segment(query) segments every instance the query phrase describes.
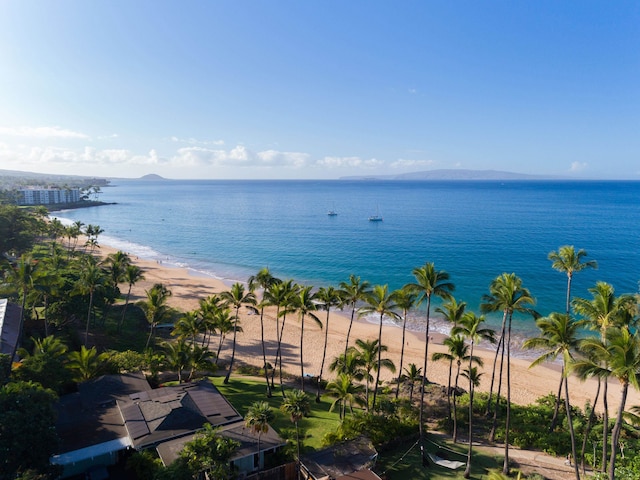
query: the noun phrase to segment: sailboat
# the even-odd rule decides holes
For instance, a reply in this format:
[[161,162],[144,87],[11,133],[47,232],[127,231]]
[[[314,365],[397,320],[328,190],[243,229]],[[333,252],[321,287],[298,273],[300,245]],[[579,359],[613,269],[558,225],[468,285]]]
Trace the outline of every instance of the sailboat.
[[328,211],[327,215],[333,217],[333,216],[337,216],[338,214],[335,208],[335,204],[334,204],[332,209]]
[[381,217],[378,210],[378,206],[376,209],[376,214],[374,215],[369,216],[368,220],[372,222],[379,222],[383,221],[382,215]]

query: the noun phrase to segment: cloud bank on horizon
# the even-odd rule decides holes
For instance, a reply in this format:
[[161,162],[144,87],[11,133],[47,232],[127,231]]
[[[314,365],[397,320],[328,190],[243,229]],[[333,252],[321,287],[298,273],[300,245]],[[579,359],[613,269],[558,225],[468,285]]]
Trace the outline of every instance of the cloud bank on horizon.
[[400,5],[359,0],[347,3],[330,0],[321,4],[283,0],[272,3],[220,1],[179,4],[118,0],[97,3],[68,0],[50,3],[29,0],[5,3],[0,28],[0,168],[39,172],[135,178],[153,172],[168,178],[337,178],[341,176],[395,174],[421,170],[458,168],[597,178],[640,178],[640,81],[640,29],[640,4],[620,3],[615,9],[602,2],[455,2],[409,1]]

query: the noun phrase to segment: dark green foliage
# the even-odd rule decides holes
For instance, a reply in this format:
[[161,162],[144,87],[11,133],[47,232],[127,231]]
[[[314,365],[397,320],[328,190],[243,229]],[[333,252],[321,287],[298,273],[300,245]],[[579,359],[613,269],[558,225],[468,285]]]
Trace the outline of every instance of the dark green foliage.
[[47,473],[49,466],[49,457],[56,451],[58,440],[55,430],[55,413],[53,405],[57,397],[53,391],[45,389],[38,384],[26,382],[13,382],[0,387],[0,480],[6,480],[15,478],[17,472],[25,471],[31,469],[37,472]]
[[148,370],[149,367],[148,356],[143,353],[135,352],[137,351],[127,350],[119,352],[114,350],[107,352],[108,356],[108,361],[107,371],[114,373],[121,373],[136,372],[144,370]]
[[0,254],[10,253],[16,256],[28,251],[32,246],[43,229],[43,222],[41,217],[32,211],[24,208],[20,208],[12,205],[0,205]]
[[63,394],[67,389],[71,382],[71,374],[64,366],[65,362],[65,358],[44,354],[38,354],[24,358],[20,367],[14,370],[13,375],[16,380],[37,382],[44,387],[52,390],[59,394]]
[[402,421],[398,416],[392,415],[378,415],[364,412],[346,416],[335,432],[326,435],[323,439],[324,445],[329,445],[347,439],[352,439],[362,435],[367,436],[376,447],[383,445],[391,440],[417,434],[418,428],[416,421]]
[[135,473],[136,478],[139,480],[153,480],[163,467],[161,460],[150,450],[143,450],[145,451],[135,453],[127,460],[126,469]]

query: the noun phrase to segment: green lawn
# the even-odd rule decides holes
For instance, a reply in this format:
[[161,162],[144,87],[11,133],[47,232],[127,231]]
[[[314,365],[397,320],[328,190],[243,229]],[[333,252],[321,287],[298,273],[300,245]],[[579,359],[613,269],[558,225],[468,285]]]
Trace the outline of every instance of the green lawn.
[[[257,401],[267,401],[273,407],[276,418],[271,424],[283,437],[294,438],[293,425],[287,415],[280,411],[282,396],[279,387],[274,390],[272,398],[267,399],[265,382],[241,376],[233,376],[228,384],[223,384],[223,377],[211,377],[211,380],[221,392],[241,414],[245,415],[250,405]],[[413,444],[409,443],[381,453],[375,469],[379,474],[385,473],[387,480],[421,479],[440,480],[462,479],[463,467],[455,471],[432,464],[426,468],[421,465],[420,450],[416,445],[403,459],[402,457]],[[335,431],[340,422],[337,412],[328,412],[332,401],[329,397],[323,397],[320,403],[315,403],[315,393],[310,386],[307,392],[310,398],[311,415],[300,422],[301,434],[304,450],[308,451],[322,448],[322,439],[326,433]],[[488,469],[496,469],[502,466],[502,459],[483,455],[474,452],[474,466],[471,479],[485,479]],[[461,453],[461,455],[449,454],[451,460],[466,461],[466,445],[446,443],[438,437],[437,443]],[[426,450],[433,453],[439,449],[436,445],[429,443]]]
[[[232,376],[229,383],[225,385],[222,377],[211,377],[211,380],[221,392],[244,417],[248,409],[256,401],[267,401],[273,408],[276,417],[271,426],[279,432],[283,432],[283,436],[288,437],[287,432],[294,429],[294,425],[288,416],[279,409],[282,404],[282,394],[279,388],[274,389],[272,398],[267,398],[265,382],[237,376]],[[329,413],[329,408],[332,402],[330,398],[322,398],[320,403],[315,403],[315,392],[310,386],[306,390],[310,398],[311,414],[299,423],[304,450],[317,449],[322,448],[322,439],[326,433],[333,432],[338,426],[340,422],[337,410]]]
[[[406,444],[380,454],[375,470],[379,475],[384,473],[388,480],[418,479],[441,480],[463,479],[464,466],[456,470],[446,468],[430,463],[427,467],[422,467],[420,450],[417,445],[407,453],[412,444]],[[489,469],[502,469],[502,459],[497,457],[481,455],[474,451],[471,478],[479,480],[487,477]],[[460,455],[448,451],[447,455],[449,460],[466,462],[466,445],[454,445],[449,442],[445,443],[439,438],[436,442],[448,449],[458,451]],[[427,452],[434,453],[439,449],[435,444],[427,443]]]

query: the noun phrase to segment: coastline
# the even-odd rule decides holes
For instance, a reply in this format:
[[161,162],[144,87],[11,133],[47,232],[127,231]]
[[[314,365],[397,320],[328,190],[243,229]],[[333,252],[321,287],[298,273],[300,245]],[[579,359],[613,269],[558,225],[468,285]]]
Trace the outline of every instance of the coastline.
[[[185,312],[198,308],[200,299],[229,289],[224,281],[187,269],[140,257],[132,256],[132,261],[144,271],[145,279],[132,287],[131,302],[145,298],[145,291],[156,283],[163,283],[173,292],[168,302],[172,307]],[[540,397],[557,392],[560,377],[560,369],[558,364],[545,364],[529,369],[530,359],[512,358],[511,371],[512,402],[523,405],[533,403]],[[240,320],[243,331],[237,333],[236,358],[238,362],[261,367],[263,362],[259,316],[241,311]],[[334,357],[344,352],[346,335],[351,311],[332,311],[329,318],[327,351],[323,378],[330,379],[334,377],[328,370],[328,365]],[[306,319],[304,342],[304,365],[305,375],[319,375],[326,332]],[[300,325],[297,316],[289,316],[286,320],[282,343],[283,357],[283,369],[292,375],[300,375],[299,355]],[[569,385],[572,404],[582,409],[587,402],[592,402],[598,384],[593,378],[581,383],[576,377],[569,377]],[[420,368],[423,363],[425,334],[406,330],[404,367],[413,362]],[[384,324],[381,342],[389,348],[385,355],[398,366],[402,341],[402,330],[399,326]],[[276,328],[275,309],[265,309],[264,326],[267,361],[273,363],[276,346]],[[349,345],[354,345],[356,339],[368,340],[377,339],[378,325],[363,319],[356,319],[353,324]],[[478,391],[489,391],[491,372],[495,351],[482,346],[476,346],[474,353],[484,361],[484,372]],[[448,382],[449,362],[434,362],[429,357],[428,368],[428,380],[446,386]],[[433,331],[430,335],[429,354],[447,351],[442,342],[447,335]],[[611,379],[609,393],[609,403],[613,409],[617,408],[621,394],[619,384]],[[640,393],[630,388],[626,406],[640,405]],[[227,360],[231,353],[231,340],[227,340],[220,353],[221,359]],[[118,250],[102,243],[99,253],[103,257]],[[396,375],[384,369],[379,376],[386,381],[392,380]],[[326,312],[319,312],[319,317],[325,324]]]

